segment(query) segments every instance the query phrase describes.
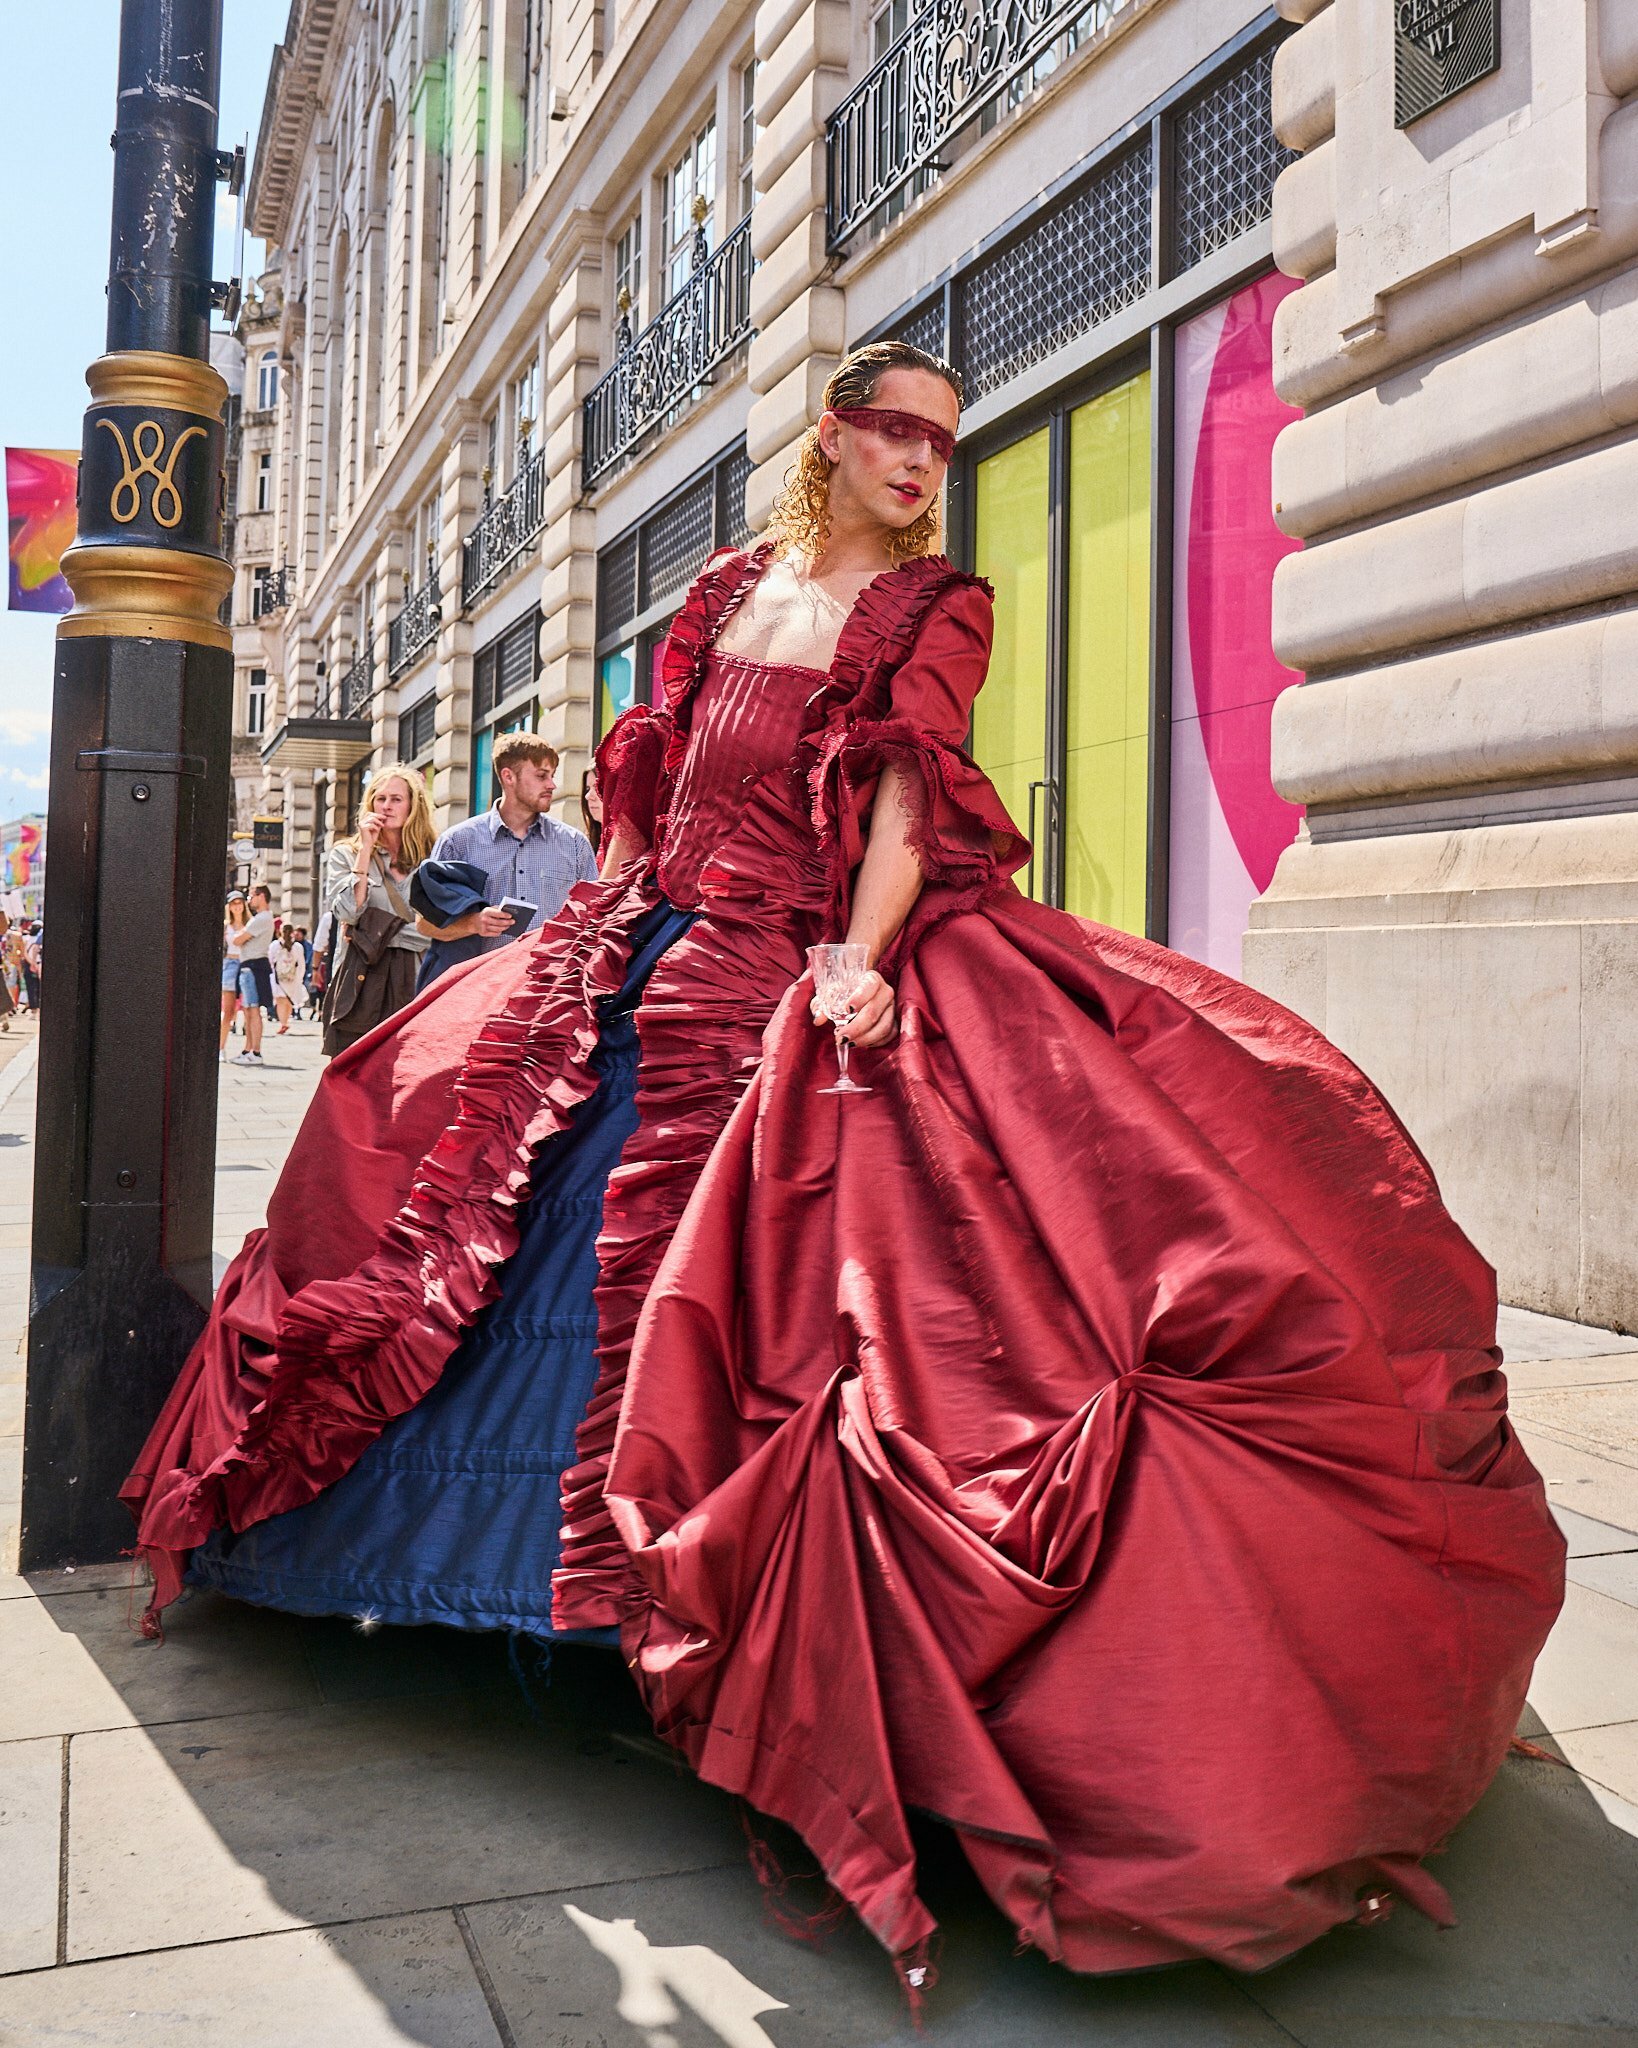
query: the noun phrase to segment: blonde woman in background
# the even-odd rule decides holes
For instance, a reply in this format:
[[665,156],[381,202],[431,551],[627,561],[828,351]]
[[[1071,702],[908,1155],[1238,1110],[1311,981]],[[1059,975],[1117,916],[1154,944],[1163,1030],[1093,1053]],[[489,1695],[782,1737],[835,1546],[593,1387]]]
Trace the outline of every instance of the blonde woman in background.
[[280,924],[269,955],[274,984],[276,1012],[278,1019],[276,1036],[288,1033],[293,1016],[301,1010],[308,998],[306,983],[306,955],[290,924]]
[[376,771],[366,783],[354,832],[332,847],[326,864],[323,902],[340,926],[344,942],[325,998],[323,1051],[328,1055],[342,1051],[408,1003],[413,995],[417,964],[430,940],[417,930],[405,893],[414,870],[430,853],[436,837],[429,795],[421,773],[407,764],[393,763]]

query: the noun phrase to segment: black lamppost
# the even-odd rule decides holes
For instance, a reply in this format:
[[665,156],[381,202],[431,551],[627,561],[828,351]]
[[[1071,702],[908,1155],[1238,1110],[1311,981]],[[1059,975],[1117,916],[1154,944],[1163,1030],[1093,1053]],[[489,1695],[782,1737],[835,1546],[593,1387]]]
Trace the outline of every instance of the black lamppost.
[[58,626],[50,777],[45,992],[40,1053],[22,1522],[23,1567],[115,1557],[131,1543],[131,1524],[115,1493],[202,1323],[210,1297],[222,849],[228,817],[232,655],[219,611],[232,579],[222,552],[225,384],[208,363],[210,309],[229,294],[211,278],[216,183],[243,170],[217,149],[222,0],[122,0],[106,354],[89,368],[76,543],[63,563],[76,603]]

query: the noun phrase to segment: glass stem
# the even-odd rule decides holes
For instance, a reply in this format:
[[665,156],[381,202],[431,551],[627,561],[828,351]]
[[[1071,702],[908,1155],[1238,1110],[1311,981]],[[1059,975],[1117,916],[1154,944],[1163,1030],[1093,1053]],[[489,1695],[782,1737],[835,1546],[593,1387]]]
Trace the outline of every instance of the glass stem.
[[842,1028],[838,1027],[836,1031],[836,1041],[840,1081],[844,1084],[848,1082],[849,1062],[851,1043],[843,1034]]

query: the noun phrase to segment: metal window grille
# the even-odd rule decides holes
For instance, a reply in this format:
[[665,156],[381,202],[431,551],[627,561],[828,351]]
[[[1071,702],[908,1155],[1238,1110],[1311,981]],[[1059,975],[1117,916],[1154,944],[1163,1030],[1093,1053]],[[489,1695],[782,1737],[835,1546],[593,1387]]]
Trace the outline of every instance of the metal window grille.
[[937,358],[944,358],[946,344],[943,299],[935,297],[911,315],[901,326],[894,337]]
[[429,556],[426,579],[420,587],[406,596],[403,606],[389,626],[389,675],[395,678],[411,665],[436,638],[442,623],[441,603],[436,562]]
[[1178,272],[1187,270],[1270,216],[1275,178],[1296,154],[1280,145],[1271,126],[1272,48],[1265,48],[1205,91],[1178,115],[1175,130],[1175,261]]
[[538,647],[538,614],[531,612],[508,629],[500,638],[497,658],[496,703],[503,702],[520,691],[533,685],[537,668],[536,656]]
[[473,704],[472,715],[475,723],[484,719],[490,714],[498,700],[496,687],[498,643],[492,642],[475,653],[473,660]]
[[544,448],[529,454],[526,447],[520,450],[518,471],[510,487],[496,495],[486,486],[485,502],[476,524],[462,540],[462,605],[465,610],[501,581],[543,530],[546,471]]
[[431,749],[435,734],[436,694],[428,694],[400,715],[398,757],[405,762],[413,761]]
[[647,527],[644,537],[641,606],[644,610],[685,585],[696,575],[713,545],[714,477],[708,473],[659,511]]
[[635,532],[600,553],[598,565],[598,629],[600,636],[612,623],[622,622],[634,617],[637,611],[637,536]]
[[746,517],[746,488],[753,467],[743,444],[718,465],[716,472],[718,507],[716,535],[718,546],[744,547],[752,535]]
[[961,293],[961,360],[967,401],[972,402],[1147,293],[1152,281],[1149,148],[1146,139],[971,273]]

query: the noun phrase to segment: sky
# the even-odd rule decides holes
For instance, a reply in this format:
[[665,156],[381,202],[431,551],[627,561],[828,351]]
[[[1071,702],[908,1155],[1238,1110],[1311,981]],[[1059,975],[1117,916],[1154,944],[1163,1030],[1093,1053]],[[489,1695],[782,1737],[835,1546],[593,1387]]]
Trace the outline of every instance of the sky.
[[[88,398],[83,371],[104,348],[113,156],[107,142],[114,126],[120,0],[1,0],[7,25],[6,62],[0,81],[0,405],[0,445],[77,448]],[[0,822],[45,808],[55,618],[0,610]],[[291,0],[225,0],[220,147],[256,138],[272,50],[283,37]],[[234,261],[237,206],[223,187],[218,199],[215,276],[227,277]],[[254,273],[259,251],[247,241],[247,267]]]

